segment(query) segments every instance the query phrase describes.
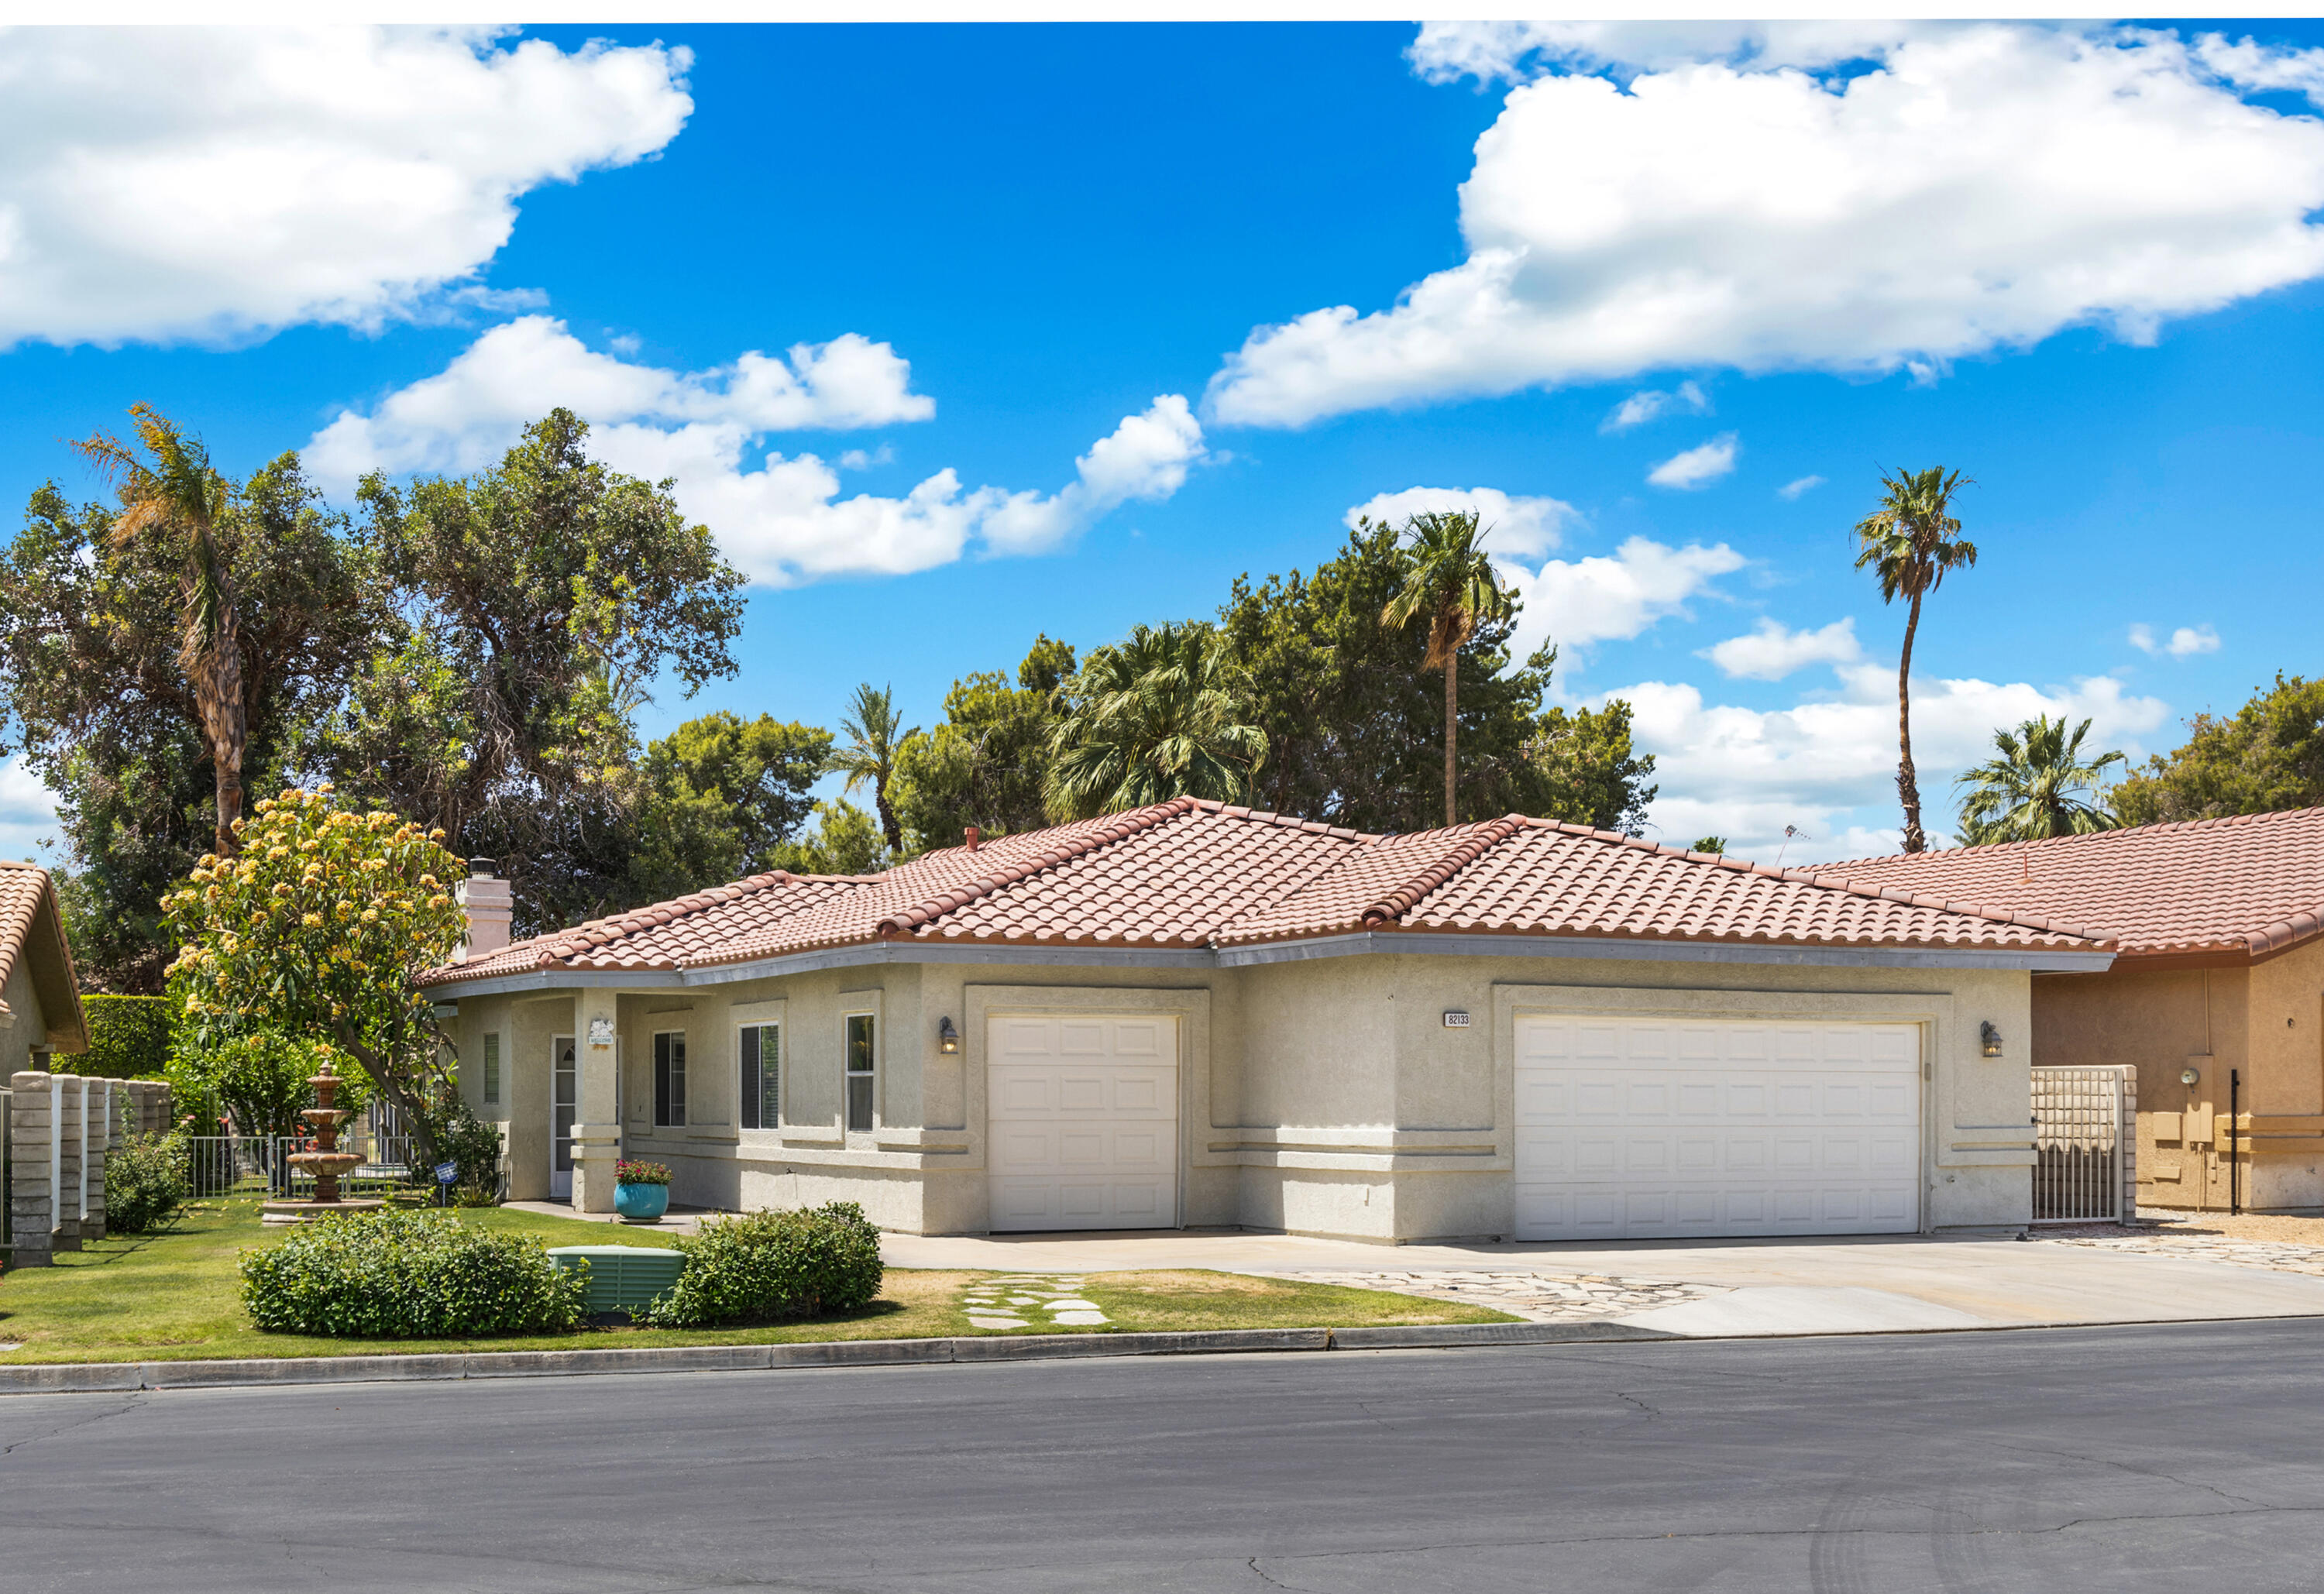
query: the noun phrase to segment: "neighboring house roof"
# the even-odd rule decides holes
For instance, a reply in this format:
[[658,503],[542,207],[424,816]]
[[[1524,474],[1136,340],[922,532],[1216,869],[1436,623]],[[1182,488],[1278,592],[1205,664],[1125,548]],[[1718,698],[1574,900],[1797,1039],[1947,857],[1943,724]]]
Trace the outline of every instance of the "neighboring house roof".
[[516,943],[475,960],[424,972],[420,982],[431,987],[549,971],[685,971],[844,946],[904,944],[1209,952],[1351,935],[1518,935],[1784,946],[2106,953],[2106,938],[2042,916],[1994,909],[1673,849],[1587,827],[1518,815],[1406,835],[1380,836],[1198,799],[1179,799],[1102,818],[929,852],[873,877],[799,876],[779,871]]
[[2151,825],[2086,834],[1816,865],[1816,872],[1862,883],[1962,897],[2018,911],[2105,927],[2125,959],[2159,957],[2245,960],[2273,954],[2324,932],[2324,807]]
[[[78,991],[78,981],[53,883],[46,870],[29,863],[0,861],[0,994],[4,992],[20,966],[29,974],[47,1029],[39,1044],[71,1054],[87,1050],[87,1025]],[[17,1017],[0,998],[0,1014]]]

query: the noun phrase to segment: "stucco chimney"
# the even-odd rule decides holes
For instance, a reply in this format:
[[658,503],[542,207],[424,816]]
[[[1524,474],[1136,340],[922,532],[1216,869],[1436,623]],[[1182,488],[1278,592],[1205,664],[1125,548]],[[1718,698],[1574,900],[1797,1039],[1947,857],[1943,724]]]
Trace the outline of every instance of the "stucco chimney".
[[470,876],[456,888],[456,898],[463,909],[468,928],[452,960],[462,963],[470,958],[484,956],[510,945],[513,900],[509,881],[495,876],[493,859],[477,858],[469,860]]

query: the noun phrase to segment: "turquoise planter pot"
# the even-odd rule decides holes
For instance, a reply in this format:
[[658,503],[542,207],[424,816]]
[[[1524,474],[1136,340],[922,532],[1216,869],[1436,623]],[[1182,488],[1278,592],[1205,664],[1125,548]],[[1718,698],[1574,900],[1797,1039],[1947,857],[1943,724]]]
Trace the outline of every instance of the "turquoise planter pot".
[[669,1204],[669,1185],[618,1183],[615,1187],[614,1209],[619,1218],[628,1221],[645,1222],[656,1221],[663,1215]]

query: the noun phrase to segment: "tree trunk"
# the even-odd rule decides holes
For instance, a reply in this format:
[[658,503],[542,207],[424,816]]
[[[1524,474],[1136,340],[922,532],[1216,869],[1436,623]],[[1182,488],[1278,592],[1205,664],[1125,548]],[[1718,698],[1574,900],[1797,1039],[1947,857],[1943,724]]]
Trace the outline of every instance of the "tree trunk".
[[1447,662],[1444,672],[1444,762],[1443,767],[1445,824],[1448,827],[1457,824],[1456,794],[1457,688],[1457,653]]
[[243,698],[238,631],[227,628],[216,641],[195,684],[204,733],[214,764],[216,815],[215,852],[221,856],[232,854],[239,844],[232,825],[242,816],[244,802],[243,764],[247,738],[246,714]]
[[889,801],[887,779],[883,776],[875,779],[874,794],[875,806],[881,825],[883,835],[892,856],[900,854],[903,838],[900,825]]
[[1927,850],[1921,817],[1921,804],[1911,746],[1909,711],[1909,674],[1922,599],[1917,591],[1912,598],[1899,668],[1899,718],[1900,760],[1896,779],[1904,817],[1903,851],[1906,853],[1918,853]]
[[378,1093],[389,1101],[419,1144],[420,1162],[431,1166],[441,1159],[441,1146],[434,1131],[434,1121],[426,1104],[424,1082],[416,1091],[410,1083],[398,1077],[380,1053],[364,1042],[344,1023],[333,1023],[334,1039],[338,1047],[353,1056]]

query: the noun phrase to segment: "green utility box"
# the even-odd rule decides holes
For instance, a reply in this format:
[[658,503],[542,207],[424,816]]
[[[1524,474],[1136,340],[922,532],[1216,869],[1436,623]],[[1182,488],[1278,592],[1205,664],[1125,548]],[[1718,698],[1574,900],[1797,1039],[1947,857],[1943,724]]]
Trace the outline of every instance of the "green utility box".
[[588,1266],[586,1309],[591,1315],[639,1311],[676,1284],[684,1257],[677,1250],[607,1245],[552,1248],[547,1252],[560,1267],[569,1271],[585,1259]]

